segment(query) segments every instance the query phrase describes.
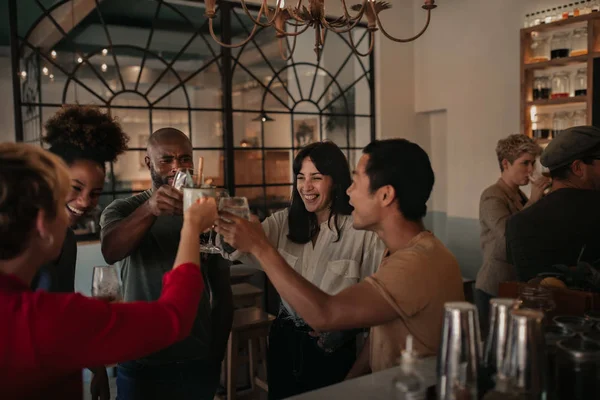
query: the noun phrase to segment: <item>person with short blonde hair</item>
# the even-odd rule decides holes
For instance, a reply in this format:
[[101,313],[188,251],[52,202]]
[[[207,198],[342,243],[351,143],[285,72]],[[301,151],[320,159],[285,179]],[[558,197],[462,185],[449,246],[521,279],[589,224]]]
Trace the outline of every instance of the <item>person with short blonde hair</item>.
[[496,148],[496,153],[501,172],[504,171],[503,161],[507,160],[511,165],[520,157],[525,154],[529,154],[536,158],[540,156],[542,152],[542,148],[532,139],[525,135],[521,134],[514,134],[498,141]]
[[62,249],[70,219],[65,208],[70,190],[70,175],[65,164],[56,156],[38,147],[20,143],[0,143],[0,322],[0,392],[3,398],[35,399],[49,397],[69,400],[83,398],[81,368],[97,365],[106,365],[142,356],[169,346],[187,337],[191,330],[204,287],[204,282],[200,267],[198,235],[211,226],[218,217],[215,200],[202,200],[200,204],[194,204],[185,212],[178,252],[171,271],[164,274],[161,297],[155,302],[111,303],[73,293],[53,293],[31,290],[31,282],[42,266],[58,257]]
[[[487,324],[489,300],[497,295],[500,282],[515,280],[516,276],[513,266],[507,261],[505,233],[506,223],[511,216],[539,200],[550,183],[548,178],[542,177],[534,181],[531,177],[535,168],[536,158],[541,154],[542,149],[534,140],[523,134],[514,134],[498,141],[496,148],[496,153],[501,172],[501,176],[498,181],[483,191],[480,200],[479,218],[481,231],[480,236],[483,255],[483,263],[477,275],[475,287],[475,301],[480,313],[480,321],[484,328]],[[529,199],[518,187],[531,184],[531,194]]]

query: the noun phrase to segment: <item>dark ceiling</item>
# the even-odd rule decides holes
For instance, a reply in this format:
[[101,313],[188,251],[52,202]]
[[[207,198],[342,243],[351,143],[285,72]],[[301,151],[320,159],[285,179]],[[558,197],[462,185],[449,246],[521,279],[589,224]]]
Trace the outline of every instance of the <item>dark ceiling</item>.
[[[126,44],[145,47],[149,31],[154,27],[155,37],[150,47],[152,51],[163,54],[168,58],[169,53],[174,56],[190,35],[199,28],[214,49],[219,48],[209,36],[208,25],[204,16],[204,4],[198,1],[188,1],[189,5],[185,5],[183,1],[164,2],[157,16],[156,12],[159,2],[155,0],[103,0],[100,4],[101,15],[95,10],[89,13],[69,34],[68,38],[62,40],[55,46],[57,50],[72,50],[76,46],[81,51],[90,52],[104,48],[108,45],[103,24],[109,27],[113,43]],[[29,29],[43,13],[35,0],[17,0],[18,30],[21,37],[27,34]],[[8,0],[0,0],[0,45],[7,47],[10,43],[10,27],[8,17]],[[247,27],[252,27],[251,22],[239,12],[240,19],[232,18],[232,35],[242,37],[248,36],[241,22]],[[210,51],[206,45],[200,46],[196,45],[186,50],[185,58],[202,58],[210,55]],[[58,2],[54,0],[40,0],[41,4],[47,9]],[[214,21],[215,34],[221,35],[218,14]],[[180,40],[185,36],[186,40]]]

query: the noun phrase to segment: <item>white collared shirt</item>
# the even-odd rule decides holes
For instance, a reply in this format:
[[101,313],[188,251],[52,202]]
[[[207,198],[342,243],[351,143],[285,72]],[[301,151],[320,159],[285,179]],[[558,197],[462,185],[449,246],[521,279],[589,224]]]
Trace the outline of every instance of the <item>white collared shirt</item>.
[[[289,231],[288,218],[288,209],[273,214],[262,222],[262,226],[270,242],[279,252],[286,261],[292,267],[306,279],[327,293],[333,295],[375,273],[384,255],[385,246],[374,232],[360,230],[356,230],[352,227],[353,221],[351,216],[338,215],[338,224],[342,239],[336,242],[337,236],[333,224],[335,220],[331,219],[331,229],[326,221],[321,224],[318,236],[314,246],[311,240],[305,244],[298,244],[291,241],[287,236]],[[261,269],[260,265],[252,256],[235,251],[229,258]],[[282,303],[292,316],[298,317],[289,304],[282,299]]]

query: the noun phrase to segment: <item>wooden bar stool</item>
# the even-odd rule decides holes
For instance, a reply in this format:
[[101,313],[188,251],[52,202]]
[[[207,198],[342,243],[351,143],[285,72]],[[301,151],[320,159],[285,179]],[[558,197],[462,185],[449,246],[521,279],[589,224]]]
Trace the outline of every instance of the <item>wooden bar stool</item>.
[[263,290],[252,285],[248,283],[240,283],[231,286],[232,290],[234,308],[237,309],[245,307],[255,307],[262,308],[262,300]]
[[[257,389],[261,389],[268,393],[268,385],[266,381],[267,371],[267,359],[266,355],[268,334],[271,324],[275,317],[256,307],[237,309],[234,314],[232,327],[228,342],[225,370],[225,383],[227,399],[232,400],[250,395],[254,397],[258,394]],[[248,364],[250,388],[242,391],[237,391],[237,373],[243,364]],[[224,399],[223,395],[218,395],[218,399]],[[240,350],[244,350],[245,354],[240,354]]]

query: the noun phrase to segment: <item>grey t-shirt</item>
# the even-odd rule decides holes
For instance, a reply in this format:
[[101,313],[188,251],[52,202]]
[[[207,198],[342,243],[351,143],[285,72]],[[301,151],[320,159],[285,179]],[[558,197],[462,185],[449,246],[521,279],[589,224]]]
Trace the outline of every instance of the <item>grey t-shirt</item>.
[[[172,269],[178,248],[183,220],[183,216],[159,216],[145,235],[137,248],[127,257],[120,261],[121,275],[123,281],[125,301],[153,301],[159,299],[162,288],[162,279],[164,274]],[[192,331],[189,337],[165,349],[144,358],[148,360],[162,362],[209,359],[211,340],[211,309],[208,290],[204,290]],[[151,197],[152,191],[148,190],[139,194],[126,199],[119,199],[114,201],[103,211],[100,222],[101,228],[101,239],[103,239],[107,227],[127,217]],[[204,281],[208,283],[206,270],[210,265],[203,264],[203,271]],[[142,335],[139,340],[144,340]]]

